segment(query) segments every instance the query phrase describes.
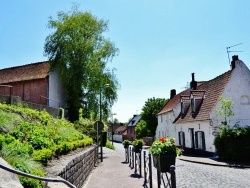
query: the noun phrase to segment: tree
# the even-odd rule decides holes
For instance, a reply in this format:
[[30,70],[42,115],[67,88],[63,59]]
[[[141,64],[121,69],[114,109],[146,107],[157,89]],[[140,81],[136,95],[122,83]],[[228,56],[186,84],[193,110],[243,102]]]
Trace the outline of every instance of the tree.
[[227,124],[230,119],[230,118],[234,116],[234,112],[232,111],[233,103],[232,99],[223,97],[224,96],[220,96],[218,100],[221,102],[220,106],[216,109],[216,114],[220,116],[225,118],[225,121],[221,124],[227,125]]
[[142,109],[142,114],[141,120],[143,120],[147,123],[146,124],[148,131],[148,135],[143,135],[146,136],[155,136],[155,134],[156,128],[158,124],[157,119],[157,114],[165,104],[167,101],[166,99],[162,98],[158,98],[152,97],[154,98],[149,98],[145,103],[145,104]]
[[[94,114],[96,118],[101,104],[102,113],[104,118],[107,118],[111,107],[117,99],[117,90],[119,84],[113,70],[108,69],[106,65],[117,54],[118,50],[112,42],[103,36],[103,34],[108,28],[108,23],[102,19],[100,20],[95,17],[88,12],[80,12],[77,7],[73,7],[72,11],[67,13],[63,12],[59,12],[55,21],[51,16],[48,23],[48,27],[54,31],[47,37],[45,42],[44,51],[45,55],[49,58],[51,69],[59,73],[59,77],[66,91],[66,97],[69,120],[74,121],[78,119],[78,112],[80,108],[83,108],[83,116],[87,118]],[[103,87],[108,84],[109,87]]]
[[137,124],[135,128],[136,136],[136,138],[142,138],[149,135],[150,133],[148,129],[146,121],[142,120],[140,120]]

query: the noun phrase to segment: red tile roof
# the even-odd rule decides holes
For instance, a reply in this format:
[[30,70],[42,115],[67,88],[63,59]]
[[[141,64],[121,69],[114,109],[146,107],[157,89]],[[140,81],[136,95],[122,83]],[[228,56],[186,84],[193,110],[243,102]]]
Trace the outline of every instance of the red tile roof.
[[165,113],[166,112],[172,111],[175,106],[180,102],[180,99],[182,95],[190,95],[190,89],[187,89],[176,95],[171,99],[169,100],[168,101],[166,104],[161,110],[158,114],[158,115],[161,114]]
[[46,78],[48,75],[50,69],[49,64],[47,61],[45,62],[41,62],[24,65],[20,66],[2,69],[0,71],[0,84],[4,84],[16,82],[21,81],[32,80]]
[[[203,83],[197,86],[197,91],[194,91],[193,96],[200,98],[205,92],[205,97],[202,102],[201,100],[200,106],[201,105],[195,117],[193,118],[191,113],[191,109],[190,106],[187,110],[186,114],[182,120],[181,116],[180,116],[174,121],[178,123],[179,123],[191,121],[206,120],[210,119],[210,115],[212,111],[216,104],[219,97],[222,93],[223,92],[225,87],[229,80],[232,71],[231,70],[209,81]],[[178,94],[172,99],[167,103],[159,113],[160,114],[173,110],[173,109],[180,101],[180,97],[183,96],[190,95],[190,89],[188,89]]]

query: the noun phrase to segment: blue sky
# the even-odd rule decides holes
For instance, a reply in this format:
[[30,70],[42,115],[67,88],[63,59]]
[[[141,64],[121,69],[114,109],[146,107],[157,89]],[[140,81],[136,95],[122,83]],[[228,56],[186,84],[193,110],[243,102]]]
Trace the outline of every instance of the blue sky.
[[128,121],[133,115],[140,112],[147,99],[154,97],[159,98],[169,98],[171,89],[176,89],[177,93],[183,90],[191,79],[191,73],[195,73],[196,81],[204,81],[212,79],[230,69],[226,48],[239,43],[244,43],[229,49],[243,52],[231,52],[230,56],[237,54],[242,61],[250,68],[250,26],[249,22],[250,16],[250,1],[246,0],[190,0],[186,1],[182,0],[81,0],[70,1],[64,0],[22,0],[0,0],[0,69],[47,60],[43,53],[43,49],[46,36],[52,32],[47,27],[49,15],[56,19],[57,12],[70,10],[73,2],[78,3],[81,11],[90,11],[97,18],[109,21],[109,31],[105,34],[119,49],[119,53],[108,66],[116,69],[116,74],[121,87],[118,93],[118,99],[113,108],[113,113],[118,114],[113,117],[122,122]]

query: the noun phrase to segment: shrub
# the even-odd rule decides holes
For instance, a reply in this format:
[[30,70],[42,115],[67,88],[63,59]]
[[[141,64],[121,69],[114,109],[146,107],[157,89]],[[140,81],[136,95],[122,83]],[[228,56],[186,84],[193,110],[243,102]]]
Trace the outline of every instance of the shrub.
[[18,140],[16,140],[8,144],[3,144],[3,146],[1,152],[1,156],[6,159],[7,158],[12,156],[25,157],[30,156],[33,152],[33,148],[28,142],[24,143],[22,143]]
[[216,146],[216,151],[219,157],[224,160],[233,161],[244,161],[249,162],[250,158],[250,139],[249,141],[250,135],[250,128],[249,126],[245,127],[241,127],[235,126],[233,128],[229,128],[229,126],[228,125],[224,125],[220,127],[220,131],[218,136],[215,138],[214,142],[215,148]]
[[113,146],[112,143],[108,140],[107,139],[106,147],[110,149],[115,150],[114,144]]
[[52,150],[45,148],[44,148],[40,150],[35,150],[32,155],[32,156],[34,160],[42,162],[43,164],[47,164],[47,161],[51,159],[53,155],[53,154]]
[[143,148],[141,147],[145,144],[144,143],[143,139],[135,139],[132,143],[133,147],[134,147]]

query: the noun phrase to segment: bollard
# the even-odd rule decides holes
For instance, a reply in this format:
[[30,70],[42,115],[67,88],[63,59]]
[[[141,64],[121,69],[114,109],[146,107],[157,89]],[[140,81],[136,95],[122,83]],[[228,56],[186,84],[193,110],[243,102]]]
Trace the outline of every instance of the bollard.
[[141,150],[139,154],[139,158],[140,164],[139,162],[140,173],[140,177],[142,177],[142,162],[141,155],[142,151]]
[[171,181],[171,186],[172,188],[176,188],[176,180],[175,167],[176,166],[172,165],[170,167]]
[[149,180],[150,182],[149,181],[150,185],[149,188],[150,188],[154,187],[152,185],[152,165],[151,154],[148,154],[148,158],[149,162],[148,167],[149,165]]
[[147,183],[147,174],[145,168],[146,170],[146,151],[143,151],[143,155],[144,165],[144,185],[148,184]]

